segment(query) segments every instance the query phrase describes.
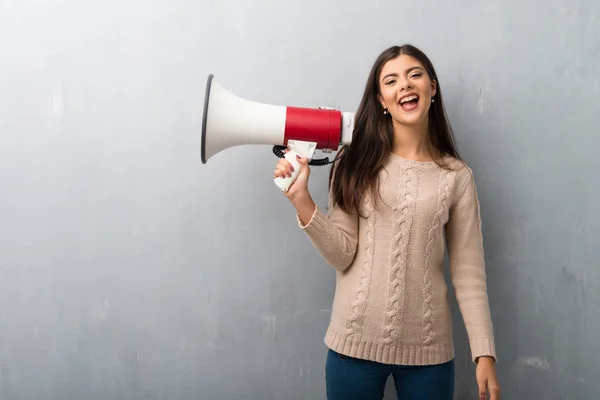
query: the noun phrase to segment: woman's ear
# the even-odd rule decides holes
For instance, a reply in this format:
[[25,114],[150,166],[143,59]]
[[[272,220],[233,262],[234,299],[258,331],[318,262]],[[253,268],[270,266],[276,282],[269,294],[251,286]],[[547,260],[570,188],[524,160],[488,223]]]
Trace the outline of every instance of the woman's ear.
[[431,82],[432,96],[433,98],[436,95],[437,91],[437,82],[434,78]]

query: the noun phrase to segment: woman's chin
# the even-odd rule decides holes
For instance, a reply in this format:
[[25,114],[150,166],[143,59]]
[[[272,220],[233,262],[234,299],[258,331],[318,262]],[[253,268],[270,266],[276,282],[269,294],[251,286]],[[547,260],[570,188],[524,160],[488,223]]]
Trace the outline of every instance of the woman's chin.
[[409,114],[404,113],[404,115],[399,115],[394,117],[394,122],[399,125],[409,127],[417,127],[423,124],[426,119],[419,113]]

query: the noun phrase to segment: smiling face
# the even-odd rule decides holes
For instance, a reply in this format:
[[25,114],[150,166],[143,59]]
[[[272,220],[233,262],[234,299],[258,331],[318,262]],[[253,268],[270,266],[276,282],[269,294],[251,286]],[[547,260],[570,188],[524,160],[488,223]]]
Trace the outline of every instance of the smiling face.
[[383,107],[391,116],[395,125],[417,127],[422,125],[426,126],[428,115],[432,100],[436,93],[436,83],[430,79],[422,63],[412,56],[403,54],[385,63],[379,77],[380,92],[378,99]]

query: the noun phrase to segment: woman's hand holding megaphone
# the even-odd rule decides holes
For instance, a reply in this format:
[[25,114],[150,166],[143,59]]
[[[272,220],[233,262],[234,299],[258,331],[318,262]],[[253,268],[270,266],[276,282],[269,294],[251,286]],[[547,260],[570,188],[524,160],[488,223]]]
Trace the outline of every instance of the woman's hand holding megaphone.
[[[288,190],[283,192],[286,197],[290,200],[296,209],[300,220],[305,225],[308,223],[314,214],[316,205],[311,196],[308,189],[308,181],[310,173],[310,169],[307,158],[297,156],[298,165],[294,166],[284,157],[280,158],[276,166],[274,173],[275,178],[282,178],[291,177],[295,171],[295,168],[300,167],[300,171],[294,182],[289,186]],[[288,148],[285,153],[289,152]]]
[[[308,181],[310,173],[310,169],[307,159],[299,156],[297,156],[298,165],[294,166],[284,157],[280,158],[276,166],[274,173],[275,178],[282,178],[291,177],[296,172],[295,168],[300,167],[299,173],[295,180],[286,191],[284,191],[285,196],[290,199],[294,199],[300,195],[308,194]],[[290,150],[286,148],[285,152],[288,153]]]

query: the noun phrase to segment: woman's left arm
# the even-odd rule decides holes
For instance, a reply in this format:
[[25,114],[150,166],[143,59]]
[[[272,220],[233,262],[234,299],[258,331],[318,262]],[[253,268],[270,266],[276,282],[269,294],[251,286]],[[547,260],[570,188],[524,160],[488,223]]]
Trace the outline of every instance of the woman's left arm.
[[477,379],[481,398],[489,391],[492,400],[499,400],[499,387],[495,369],[496,355],[493,327],[488,299],[479,200],[472,172],[466,165],[457,175],[457,191],[449,211],[449,219],[445,229],[448,249],[451,278],[457,300],[467,331],[473,361],[477,363]]

